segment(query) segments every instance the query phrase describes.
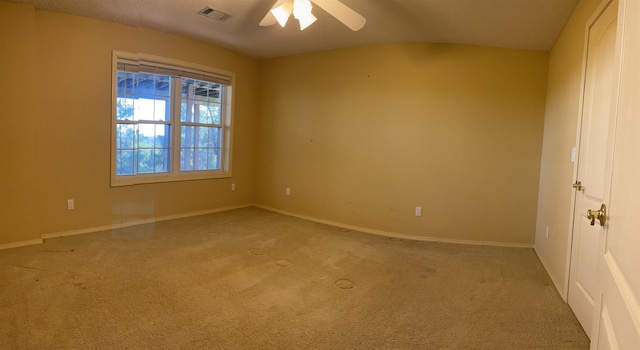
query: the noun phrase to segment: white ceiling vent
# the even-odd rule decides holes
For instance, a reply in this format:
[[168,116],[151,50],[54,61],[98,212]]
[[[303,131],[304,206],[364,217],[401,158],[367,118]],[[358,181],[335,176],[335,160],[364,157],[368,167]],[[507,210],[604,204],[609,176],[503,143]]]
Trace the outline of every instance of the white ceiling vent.
[[223,22],[227,20],[233,16],[231,15],[223,12],[216,9],[209,7],[207,7],[197,13],[213,19]]

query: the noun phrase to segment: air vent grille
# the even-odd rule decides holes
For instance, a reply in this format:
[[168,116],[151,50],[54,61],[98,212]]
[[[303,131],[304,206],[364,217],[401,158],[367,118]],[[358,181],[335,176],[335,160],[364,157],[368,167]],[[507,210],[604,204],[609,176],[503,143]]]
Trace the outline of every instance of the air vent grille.
[[202,10],[198,11],[198,14],[223,22],[227,20],[233,16],[231,15],[226,13],[210,7],[207,7]]

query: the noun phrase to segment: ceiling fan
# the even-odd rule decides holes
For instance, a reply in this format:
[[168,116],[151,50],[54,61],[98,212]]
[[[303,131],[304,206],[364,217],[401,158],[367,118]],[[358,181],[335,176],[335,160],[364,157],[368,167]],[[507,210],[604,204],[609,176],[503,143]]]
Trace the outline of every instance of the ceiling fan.
[[295,18],[299,20],[301,30],[303,30],[317,20],[311,12],[312,8],[312,3],[318,6],[354,31],[358,31],[364,26],[366,19],[362,16],[353,10],[337,0],[277,0],[271,9],[260,22],[260,26],[269,26],[278,23],[284,27],[292,13]]

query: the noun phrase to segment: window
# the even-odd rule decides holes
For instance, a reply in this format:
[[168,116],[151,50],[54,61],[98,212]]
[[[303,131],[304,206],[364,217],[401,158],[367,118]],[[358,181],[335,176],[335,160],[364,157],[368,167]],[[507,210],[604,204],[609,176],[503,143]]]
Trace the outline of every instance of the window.
[[191,64],[151,56],[114,52],[114,108],[112,124],[111,181],[114,186],[144,183],[225,177],[230,176],[231,98],[233,74]]

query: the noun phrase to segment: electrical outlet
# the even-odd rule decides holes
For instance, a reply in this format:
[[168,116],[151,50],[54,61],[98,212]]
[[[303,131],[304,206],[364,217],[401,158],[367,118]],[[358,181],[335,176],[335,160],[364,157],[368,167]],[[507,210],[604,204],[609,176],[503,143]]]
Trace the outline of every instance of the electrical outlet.
[[550,238],[549,237],[549,228],[547,225],[545,232],[546,239]]
[[291,194],[291,188],[287,187],[285,190],[285,194],[286,196],[290,196]]
[[422,207],[418,206],[416,207],[415,208],[415,216],[417,217],[421,217],[422,215]]
[[231,191],[236,191],[236,185],[237,184],[233,183],[231,185]]
[[72,210],[75,209],[74,199],[68,199],[67,202],[67,208],[68,210]]

